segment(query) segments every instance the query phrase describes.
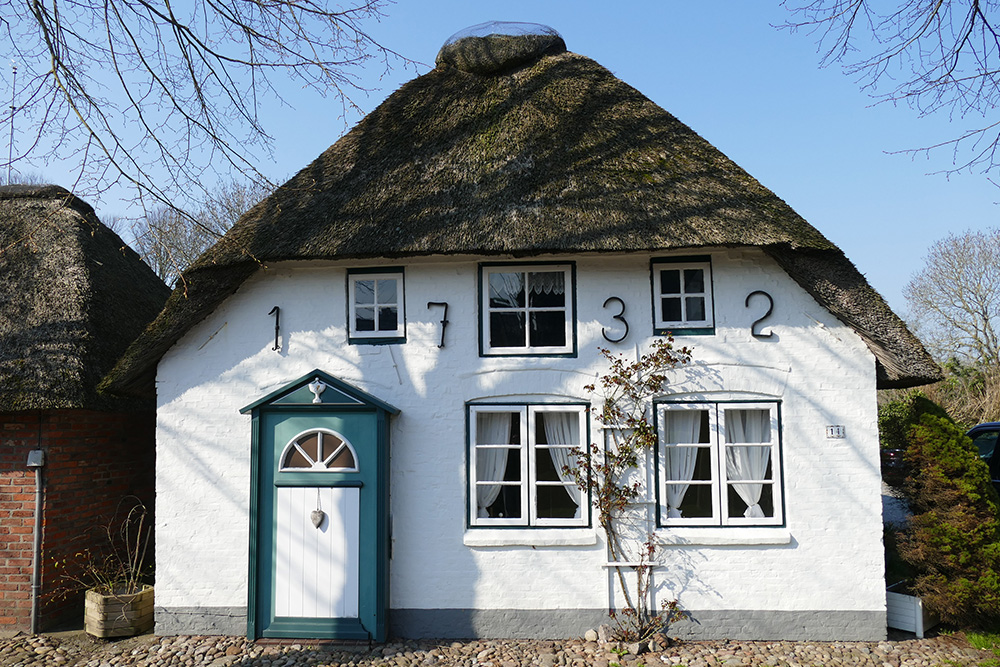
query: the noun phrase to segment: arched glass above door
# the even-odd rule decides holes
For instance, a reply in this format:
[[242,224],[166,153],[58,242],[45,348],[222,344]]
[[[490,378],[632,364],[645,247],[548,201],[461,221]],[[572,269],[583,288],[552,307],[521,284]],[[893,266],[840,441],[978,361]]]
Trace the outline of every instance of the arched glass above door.
[[333,431],[325,429],[313,429],[299,434],[286,445],[280,458],[280,470],[284,472],[358,472],[357,456],[351,444],[342,436]]

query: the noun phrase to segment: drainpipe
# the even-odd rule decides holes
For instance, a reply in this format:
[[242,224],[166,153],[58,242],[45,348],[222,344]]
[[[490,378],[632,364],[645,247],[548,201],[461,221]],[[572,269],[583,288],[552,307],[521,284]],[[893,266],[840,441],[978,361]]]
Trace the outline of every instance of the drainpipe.
[[32,635],[37,634],[38,606],[41,567],[40,558],[42,533],[43,487],[43,469],[45,461],[44,450],[37,449],[29,452],[26,464],[28,468],[33,468],[35,473],[35,496],[32,565],[31,607],[30,630]]

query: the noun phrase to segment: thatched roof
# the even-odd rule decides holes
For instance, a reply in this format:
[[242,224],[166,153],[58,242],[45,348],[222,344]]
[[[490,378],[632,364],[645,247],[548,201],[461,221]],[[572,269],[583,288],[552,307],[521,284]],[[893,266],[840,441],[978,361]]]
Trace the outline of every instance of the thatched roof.
[[[107,380],[114,391],[135,390],[167,349],[256,271],[273,261],[460,254],[490,257],[549,253],[654,252],[712,247],[758,246],[787,265],[797,265],[795,258],[822,257],[822,269],[792,273],[816,298],[862,334],[879,360],[879,386],[907,386],[937,380],[940,369],[841,252],[786,204],[684,124],[590,59],[564,51],[561,43],[544,43],[544,52],[525,64],[521,50],[512,49],[518,61],[505,68],[491,60],[498,50],[476,41],[490,37],[462,39],[468,50],[439,59],[438,68],[407,83],[319,157],[246,215],[185,273],[185,285],[174,292],[165,309]],[[827,269],[847,277],[818,289]],[[490,73],[474,73],[485,53]]]
[[92,208],[61,187],[45,186],[0,186],[0,392],[0,411],[70,408],[112,409],[133,407],[134,403],[99,395],[96,389],[98,382],[161,309],[170,290],[116,234],[99,222]]

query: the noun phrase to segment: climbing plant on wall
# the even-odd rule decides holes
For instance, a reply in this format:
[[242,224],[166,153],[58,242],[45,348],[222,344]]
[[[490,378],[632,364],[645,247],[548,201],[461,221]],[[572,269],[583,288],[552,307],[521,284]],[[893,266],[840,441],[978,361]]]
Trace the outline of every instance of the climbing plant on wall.
[[[652,453],[658,440],[652,417],[652,398],[662,392],[667,379],[666,372],[691,361],[691,350],[685,346],[675,350],[673,338],[668,337],[655,340],[648,352],[631,361],[604,348],[599,349],[609,365],[608,371],[594,383],[583,387],[600,401],[595,418],[602,428],[603,441],[576,451],[577,467],[567,471],[574,474],[578,485],[591,494],[599,525],[605,534],[609,556],[624,604],[621,610],[612,610],[615,638],[624,641],[641,641],[666,627],[681,614],[676,600],[667,601],[657,610],[651,603],[650,576],[657,549],[653,534],[655,519],[640,501],[647,493],[647,475],[639,467]],[[634,581],[630,582],[625,570],[634,570]]]

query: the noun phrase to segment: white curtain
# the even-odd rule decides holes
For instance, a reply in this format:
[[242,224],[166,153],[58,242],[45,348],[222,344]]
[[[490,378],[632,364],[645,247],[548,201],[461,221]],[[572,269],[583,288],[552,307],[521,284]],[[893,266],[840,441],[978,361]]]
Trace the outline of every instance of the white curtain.
[[[505,444],[510,442],[511,413],[489,413],[483,412],[477,414],[477,444]],[[509,450],[505,448],[488,448],[476,447],[476,482],[491,481],[503,481]],[[481,518],[488,517],[487,509],[497,498],[502,488],[502,484],[476,484],[477,516]]]
[[565,445],[580,446],[579,414],[574,412],[546,412],[537,413],[542,420],[546,441],[550,446],[548,450],[560,481],[567,485],[564,488],[571,499],[577,506],[575,517],[581,517],[581,489],[577,486],[573,475],[564,471],[564,467],[576,468],[576,461],[572,460],[570,448],[551,447],[551,445]]
[[[725,410],[726,446],[726,464],[728,479],[732,481],[764,480],[771,454],[771,447],[758,445],[734,446],[728,443],[769,443],[771,439],[769,410],[748,409],[746,410]],[[751,518],[761,518],[765,516],[759,505],[763,484],[759,483],[742,483],[731,485],[747,506],[744,517]]]
[[[666,462],[666,477],[671,480],[680,480],[688,482],[693,478],[697,456],[698,448],[671,446],[676,444],[699,443],[703,410],[665,410],[664,414],[665,420],[665,434],[667,446],[664,447]],[[666,485],[667,513],[668,518],[681,518],[682,514],[679,508],[689,488],[689,484],[670,483]]]

